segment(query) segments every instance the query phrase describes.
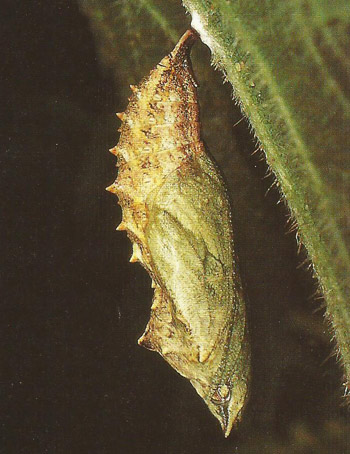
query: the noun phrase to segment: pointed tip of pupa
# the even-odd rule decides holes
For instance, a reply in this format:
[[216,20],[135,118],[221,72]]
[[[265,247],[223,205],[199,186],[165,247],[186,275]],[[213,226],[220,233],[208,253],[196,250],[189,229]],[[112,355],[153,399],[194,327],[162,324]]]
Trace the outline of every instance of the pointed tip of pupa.
[[224,420],[221,422],[221,426],[224,437],[226,438],[230,435],[231,429],[231,428],[226,420]]

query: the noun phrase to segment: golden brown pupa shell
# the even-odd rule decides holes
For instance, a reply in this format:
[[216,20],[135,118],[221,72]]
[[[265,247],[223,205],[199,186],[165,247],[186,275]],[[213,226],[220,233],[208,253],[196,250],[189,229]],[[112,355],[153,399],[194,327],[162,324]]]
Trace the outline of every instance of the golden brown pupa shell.
[[189,55],[191,46],[198,36],[190,29],[184,35],[171,53],[163,59],[138,86],[131,86],[132,94],[126,111],[117,115],[122,121],[120,143],[110,151],[117,156],[118,178],[108,189],[117,195],[123,212],[123,219],[117,230],[126,230],[133,244],[132,262],[139,261],[151,275],[154,295],[150,318],[145,331],[139,340],[139,344],[158,352],[181,374],[189,380],[220,422],[226,437],[239,417],[247,396],[250,367],[250,356],[244,299],[234,252],[230,208],[224,183],[217,169],[207,154],[200,138],[200,125],[196,83],[193,74]]

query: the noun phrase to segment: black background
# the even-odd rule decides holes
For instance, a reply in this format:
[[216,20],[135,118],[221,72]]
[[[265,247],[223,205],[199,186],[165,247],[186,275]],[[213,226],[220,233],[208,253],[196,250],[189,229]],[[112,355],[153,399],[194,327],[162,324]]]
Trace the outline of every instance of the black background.
[[[253,379],[251,397],[242,426],[225,441],[217,424],[188,382],[175,373],[159,356],[138,347],[136,342],[147,322],[152,292],[147,274],[137,265],[127,264],[131,247],[124,234],[113,231],[121,216],[114,197],[103,189],[115,178],[115,158],[106,151],[116,143],[116,123],[113,115],[119,98],[112,78],[99,64],[89,24],[74,1],[12,1],[1,5],[1,83],[2,87],[1,124],[3,143],[1,153],[1,200],[2,228],[1,265],[3,310],[1,385],[1,453],[173,453],[280,452],[283,445],[290,452],[322,452],[347,452],[344,433],[347,412],[341,405],[341,373],[334,357],[323,363],[332,351],[327,342],[312,333],[309,328],[291,330],[282,326],[287,306],[292,303],[308,323],[311,317],[322,324],[322,311],[312,316],[316,305],[307,300],[316,287],[309,273],[297,268],[299,261],[294,238],[285,235],[286,209],[276,203],[279,197],[273,190],[262,200],[274,223],[271,253],[274,259],[273,281],[251,285],[253,362]],[[264,194],[271,182],[262,179],[267,167],[242,146],[254,182]],[[337,440],[323,437],[325,421],[332,421],[340,434]],[[245,124],[237,126],[238,141],[251,140]],[[249,285],[255,274],[247,269],[245,279]],[[305,439],[301,447],[294,442],[301,437]],[[242,269],[249,268],[243,258]]]

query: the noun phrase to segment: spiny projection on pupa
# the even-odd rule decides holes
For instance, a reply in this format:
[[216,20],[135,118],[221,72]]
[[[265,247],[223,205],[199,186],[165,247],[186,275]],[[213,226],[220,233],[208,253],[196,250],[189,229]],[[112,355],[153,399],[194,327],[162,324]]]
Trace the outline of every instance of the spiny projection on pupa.
[[150,275],[154,294],[149,321],[143,334],[138,341],[140,345],[157,352],[179,373],[188,379],[219,421],[226,437],[239,419],[247,398],[250,369],[250,352],[244,298],[234,250],[230,208],[223,179],[207,153],[201,140],[197,87],[190,59],[190,50],[198,36],[194,30],[187,30],[172,52],[164,58],[138,86],[131,86],[132,94],[125,112],[117,114],[122,122],[119,144],[110,151],[117,157],[118,177],[107,189],[117,195],[122,211],[122,221],[116,230],[125,230],[134,247],[130,262],[140,262]]

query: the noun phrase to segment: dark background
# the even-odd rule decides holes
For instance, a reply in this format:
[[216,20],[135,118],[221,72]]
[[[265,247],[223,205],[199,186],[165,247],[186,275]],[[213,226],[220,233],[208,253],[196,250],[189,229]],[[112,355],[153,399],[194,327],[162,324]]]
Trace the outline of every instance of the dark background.
[[342,404],[341,373],[322,319],[322,302],[310,298],[317,287],[305,267],[298,267],[303,258],[298,255],[294,235],[286,235],[287,212],[275,189],[264,195],[272,180],[264,178],[266,167],[258,155],[250,155],[255,146],[243,121],[234,130],[241,155],[248,169],[249,181],[260,195],[259,201],[269,223],[269,234],[257,233],[266,237],[267,248],[256,239],[243,236],[245,219],[237,221],[242,270],[250,302],[253,362],[251,397],[241,426],[225,441],[218,425],[189,383],[175,372],[158,356],[137,346],[137,340],[147,322],[152,295],[149,278],[140,266],[127,263],[132,248],[125,235],[113,231],[122,216],[114,198],[103,189],[115,178],[115,158],[106,151],[117,141],[115,113],[120,102],[112,77],[99,63],[94,39],[87,20],[74,1],[12,1],[1,5],[1,126],[3,142],[1,150],[1,211],[2,215],[1,270],[2,308],[1,423],[0,453],[58,453],[87,454],[136,453],[323,452],[350,453],[348,412]]

